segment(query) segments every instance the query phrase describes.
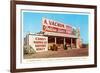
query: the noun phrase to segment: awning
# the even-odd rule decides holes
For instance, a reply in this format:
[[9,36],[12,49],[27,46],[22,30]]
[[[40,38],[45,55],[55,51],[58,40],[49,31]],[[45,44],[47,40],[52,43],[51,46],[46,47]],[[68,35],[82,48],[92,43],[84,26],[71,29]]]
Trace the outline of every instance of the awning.
[[66,34],[56,33],[50,32],[46,32],[42,35],[49,36],[53,36],[64,37],[75,38],[79,38],[77,36],[73,35]]

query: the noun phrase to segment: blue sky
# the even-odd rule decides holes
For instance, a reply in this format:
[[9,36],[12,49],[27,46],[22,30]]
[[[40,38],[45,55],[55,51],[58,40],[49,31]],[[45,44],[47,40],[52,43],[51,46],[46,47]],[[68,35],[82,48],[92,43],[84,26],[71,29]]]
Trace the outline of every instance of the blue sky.
[[33,32],[34,33],[38,32],[42,30],[42,17],[43,17],[57,21],[62,22],[62,23],[71,25],[77,28],[80,28],[80,31],[81,37],[83,41],[83,43],[88,43],[88,14],[83,15],[85,14],[74,13],[74,14],[63,13],[57,14],[59,13],[52,13],[48,12],[50,13],[46,12],[45,13],[41,12],[43,13],[39,12],[23,12],[23,30],[24,36],[29,32]]

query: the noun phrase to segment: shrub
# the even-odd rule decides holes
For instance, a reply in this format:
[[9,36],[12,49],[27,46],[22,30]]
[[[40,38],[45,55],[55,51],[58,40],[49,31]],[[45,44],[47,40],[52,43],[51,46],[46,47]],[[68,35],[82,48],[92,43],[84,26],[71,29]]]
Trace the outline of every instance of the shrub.
[[24,51],[24,54],[33,54],[37,52],[29,45],[28,45],[23,47]]

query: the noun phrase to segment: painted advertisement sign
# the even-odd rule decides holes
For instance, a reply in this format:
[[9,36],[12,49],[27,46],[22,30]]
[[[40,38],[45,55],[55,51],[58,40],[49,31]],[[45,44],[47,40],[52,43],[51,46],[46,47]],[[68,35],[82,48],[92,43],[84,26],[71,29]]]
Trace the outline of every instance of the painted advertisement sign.
[[33,49],[37,52],[47,51],[48,49],[48,37],[42,36],[29,35],[29,45],[31,45]]
[[52,20],[45,18],[43,18],[42,21],[43,28],[43,32],[52,32],[66,34],[72,34],[73,28],[71,26],[64,24],[63,23]]

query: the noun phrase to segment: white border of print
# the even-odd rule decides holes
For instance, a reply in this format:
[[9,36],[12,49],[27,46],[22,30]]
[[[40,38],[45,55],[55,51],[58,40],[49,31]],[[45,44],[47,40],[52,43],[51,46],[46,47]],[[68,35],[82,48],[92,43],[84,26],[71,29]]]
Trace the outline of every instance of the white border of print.
[[[77,8],[62,7],[58,7],[44,6],[26,5],[16,5],[16,67],[17,69],[32,68],[48,67],[63,66],[68,66],[79,65],[94,64],[94,39],[93,41],[94,37],[94,9]],[[52,58],[46,59],[42,58],[38,59],[25,59],[24,61],[23,57],[20,56],[22,55],[21,52],[23,53],[23,51],[19,51],[23,48],[21,46],[23,45],[20,45],[23,44],[23,39],[22,39],[22,43],[20,41],[21,37],[24,37],[22,36],[24,35],[21,36],[21,34],[23,34],[23,32],[23,31],[21,32],[21,28],[20,30],[21,27],[22,29],[23,30],[23,28],[21,25],[23,26],[23,23],[22,24],[20,23],[22,19],[21,19],[20,15],[21,15],[20,13],[21,9],[36,10],[41,10],[39,9],[43,10],[60,11],[58,10],[65,11],[77,12],[79,15],[79,13],[82,14],[80,13],[84,14],[84,12],[86,13],[90,13],[88,14],[89,16],[89,38],[88,36],[89,40],[89,56],[87,57],[88,56],[80,57],[70,57],[64,58],[66,57],[60,58]]]

